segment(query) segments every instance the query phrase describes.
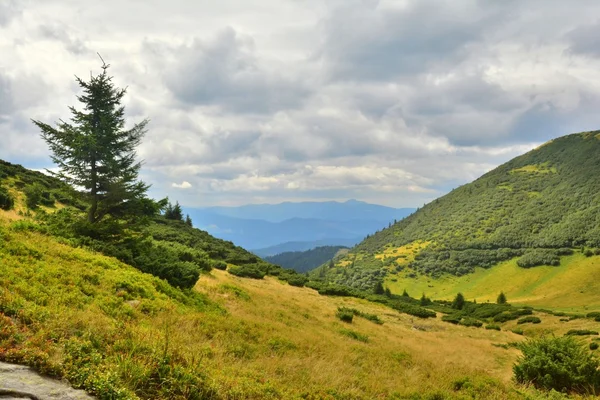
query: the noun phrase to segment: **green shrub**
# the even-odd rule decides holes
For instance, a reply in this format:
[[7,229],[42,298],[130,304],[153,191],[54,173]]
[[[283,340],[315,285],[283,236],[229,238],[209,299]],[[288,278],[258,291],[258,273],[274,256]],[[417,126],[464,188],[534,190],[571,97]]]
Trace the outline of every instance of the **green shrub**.
[[362,334],[353,330],[347,329],[341,329],[340,332],[341,334],[353,339],[356,340],[366,343],[367,343],[369,339],[367,335]]
[[533,316],[528,316],[522,318],[517,321],[517,324],[531,323],[536,324],[541,323],[541,319],[537,317]]
[[502,323],[519,318],[521,316],[527,315],[531,315],[532,314],[532,310],[528,308],[524,308],[526,309],[520,309],[508,311],[505,311],[499,314],[495,315],[493,319],[494,321],[495,322]]
[[13,208],[14,206],[14,199],[7,189],[1,186],[0,187],[0,209],[5,210],[9,210]]
[[348,323],[352,323],[354,315],[354,311],[340,307],[336,313],[336,317],[340,319],[342,321]]
[[589,345],[589,349],[593,351],[593,350],[597,350],[599,347],[598,343],[596,342],[591,342]]
[[383,322],[378,316],[374,314],[364,313],[359,311],[358,314],[354,314],[375,323],[382,326]]
[[423,294],[420,300],[420,305],[423,306],[427,306],[432,304],[431,298],[430,300],[423,292]]
[[591,312],[587,314],[586,313],[586,318],[595,319],[600,317],[600,312]]
[[568,336],[582,336],[595,335],[599,335],[599,332],[597,331],[581,329],[572,329],[574,330],[570,330],[565,334]]
[[308,278],[305,276],[301,274],[299,274],[294,271],[289,271],[291,272],[286,271],[286,273],[281,275],[280,274],[280,279],[287,281],[289,285],[298,287],[302,287],[308,282]]
[[480,327],[484,324],[482,322],[475,319],[469,318],[464,318],[458,323],[461,325],[469,327]]
[[212,263],[212,267],[219,270],[226,270],[227,268],[227,264],[225,261],[219,260],[214,260]]
[[318,289],[319,294],[323,295],[344,296],[353,296],[360,297],[356,296],[356,292],[352,289],[348,287],[339,285],[327,285],[322,287]]
[[529,268],[537,266],[545,265],[556,266],[560,265],[560,260],[556,250],[552,249],[532,249],[527,251],[524,255],[517,260],[517,266],[524,268]]
[[255,265],[249,265],[239,266],[236,265],[229,267],[228,272],[233,275],[241,277],[246,277],[256,279],[263,279],[266,274],[262,269]]
[[[380,325],[383,324],[383,320],[382,322],[377,315],[373,314],[365,313],[353,308],[342,307],[338,307],[338,313],[335,315],[343,321],[345,320],[339,316],[343,313],[348,313],[354,315],[352,316],[357,316],[363,318]],[[346,322],[352,322],[352,320],[350,317],[350,321],[345,321]]]
[[464,296],[461,294],[463,293],[458,293],[453,301],[451,307],[454,309],[456,309],[460,310],[464,307],[465,301]]
[[497,300],[497,304],[505,304],[507,303],[507,299],[505,294],[502,292],[498,295]]
[[487,330],[495,330],[500,331],[501,329],[502,328],[498,325],[493,324],[489,324],[485,326],[486,331]]
[[26,204],[28,208],[32,209],[36,209],[40,205],[42,205],[50,207],[54,205],[54,199],[51,193],[46,189],[38,183],[34,183],[34,184],[26,186],[23,191],[26,197]]
[[524,335],[524,331],[520,328],[515,328],[510,331],[512,332],[519,335]]
[[399,301],[392,303],[388,303],[391,307],[401,312],[421,318],[436,318],[436,313],[430,310],[417,306]]
[[581,343],[570,337],[543,337],[545,338],[533,339],[519,344],[519,349],[523,352],[523,356],[519,359],[513,370],[516,379],[519,383],[532,384],[536,387],[551,390],[594,394],[600,387],[600,374],[598,370],[600,363]]
[[442,321],[447,322],[454,324],[459,324],[462,318],[462,316],[458,315],[454,315],[450,314],[452,315],[445,315],[441,317]]

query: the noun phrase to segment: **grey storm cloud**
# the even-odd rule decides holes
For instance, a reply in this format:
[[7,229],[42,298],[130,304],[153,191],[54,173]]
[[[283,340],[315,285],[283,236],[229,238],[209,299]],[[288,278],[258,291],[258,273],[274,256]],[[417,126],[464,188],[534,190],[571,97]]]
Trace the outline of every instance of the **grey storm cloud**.
[[65,26],[61,24],[42,24],[39,28],[40,35],[44,38],[61,42],[69,52],[79,55],[89,51],[84,42],[69,32]]
[[588,55],[595,57],[600,57],[600,47],[598,44],[598,39],[600,36],[600,21],[597,22],[578,27],[569,32],[566,37],[570,44],[569,51],[574,54]]
[[324,44],[318,55],[331,64],[332,79],[386,81],[397,77],[408,76],[428,70],[442,70],[461,62],[469,56],[469,45],[481,40],[482,33],[493,25],[501,23],[505,15],[495,12],[495,8],[472,2],[447,2],[425,0],[405,3],[397,3],[389,2],[390,6],[383,6],[381,1],[350,1],[338,8],[326,19],[321,23],[324,34]]
[[16,0],[3,0],[0,4],[0,27],[8,24],[16,17],[21,13],[21,7]]
[[177,98],[184,102],[199,105],[215,105],[234,112],[263,113],[273,112],[278,110],[298,107],[310,92],[298,77],[285,76],[282,70],[257,58],[254,47],[254,43],[251,37],[238,34],[232,27],[219,32],[213,40],[204,40],[196,39],[189,45],[176,49],[176,62],[167,74],[166,82]]
[[2,119],[6,119],[12,111],[13,107],[12,93],[11,92],[10,82],[0,71],[0,124],[2,121]]

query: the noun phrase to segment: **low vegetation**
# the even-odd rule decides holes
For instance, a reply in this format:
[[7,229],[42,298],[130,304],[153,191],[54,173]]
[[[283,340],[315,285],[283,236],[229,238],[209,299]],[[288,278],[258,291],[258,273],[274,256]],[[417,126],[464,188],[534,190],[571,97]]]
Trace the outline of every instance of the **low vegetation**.
[[553,389],[559,392],[573,392],[594,395],[600,394],[600,362],[586,347],[572,338],[568,337],[545,337],[524,341],[519,346],[523,354],[514,367],[515,379],[521,383],[532,384],[537,387],[549,390]]

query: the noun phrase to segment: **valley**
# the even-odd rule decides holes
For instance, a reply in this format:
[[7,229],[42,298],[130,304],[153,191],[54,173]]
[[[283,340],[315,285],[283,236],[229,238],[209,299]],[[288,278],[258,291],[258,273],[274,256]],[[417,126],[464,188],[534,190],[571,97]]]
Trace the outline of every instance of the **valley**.
[[[51,177],[5,162],[0,163],[2,209],[0,213],[0,361],[27,365],[48,376],[64,379],[101,399],[451,399],[557,399],[566,397],[514,379],[528,344],[550,337],[580,348],[580,355],[596,360],[600,322],[600,284],[595,277],[600,266],[597,238],[593,234],[598,211],[593,182],[582,178],[596,162],[571,164],[568,149],[600,146],[596,136],[587,133],[560,138],[489,173],[472,184],[465,185],[365,239],[353,248],[326,247],[265,259],[189,225],[168,200],[147,200],[137,221],[123,219],[117,224],[87,225],[80,220],[87,206],[81,193]],[[593,397],[595,388],[575,386],[567,396],[581,399]],[[497,198],[508,183],[512,186],[511,196]],[[523,210],[542,209],[542,216],[523,214]],[[297,262],[296,271],[280,267],[285,262]],[[568,189],[581,195],[566,197],[562,191]],[[312,259],[316,268],[300,268]],[[477,210],[479,214],[465,213],[465,207]],[[560,159],[553,146],[568,156]],[[529,196],[533,186],[541,195]]]

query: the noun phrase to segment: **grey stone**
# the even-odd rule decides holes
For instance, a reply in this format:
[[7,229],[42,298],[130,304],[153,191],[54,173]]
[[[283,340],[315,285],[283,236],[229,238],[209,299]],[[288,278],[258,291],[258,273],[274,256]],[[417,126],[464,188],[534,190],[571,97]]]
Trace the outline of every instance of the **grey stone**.
[[65,382],[42,376],[28,367],[19,365],[4,363],[0,362],[0,400],[21,400],[25,399],[34,400],[53,400],[57,399],[72,400],[90,400],[95,399],[84,391],[74,389]]

